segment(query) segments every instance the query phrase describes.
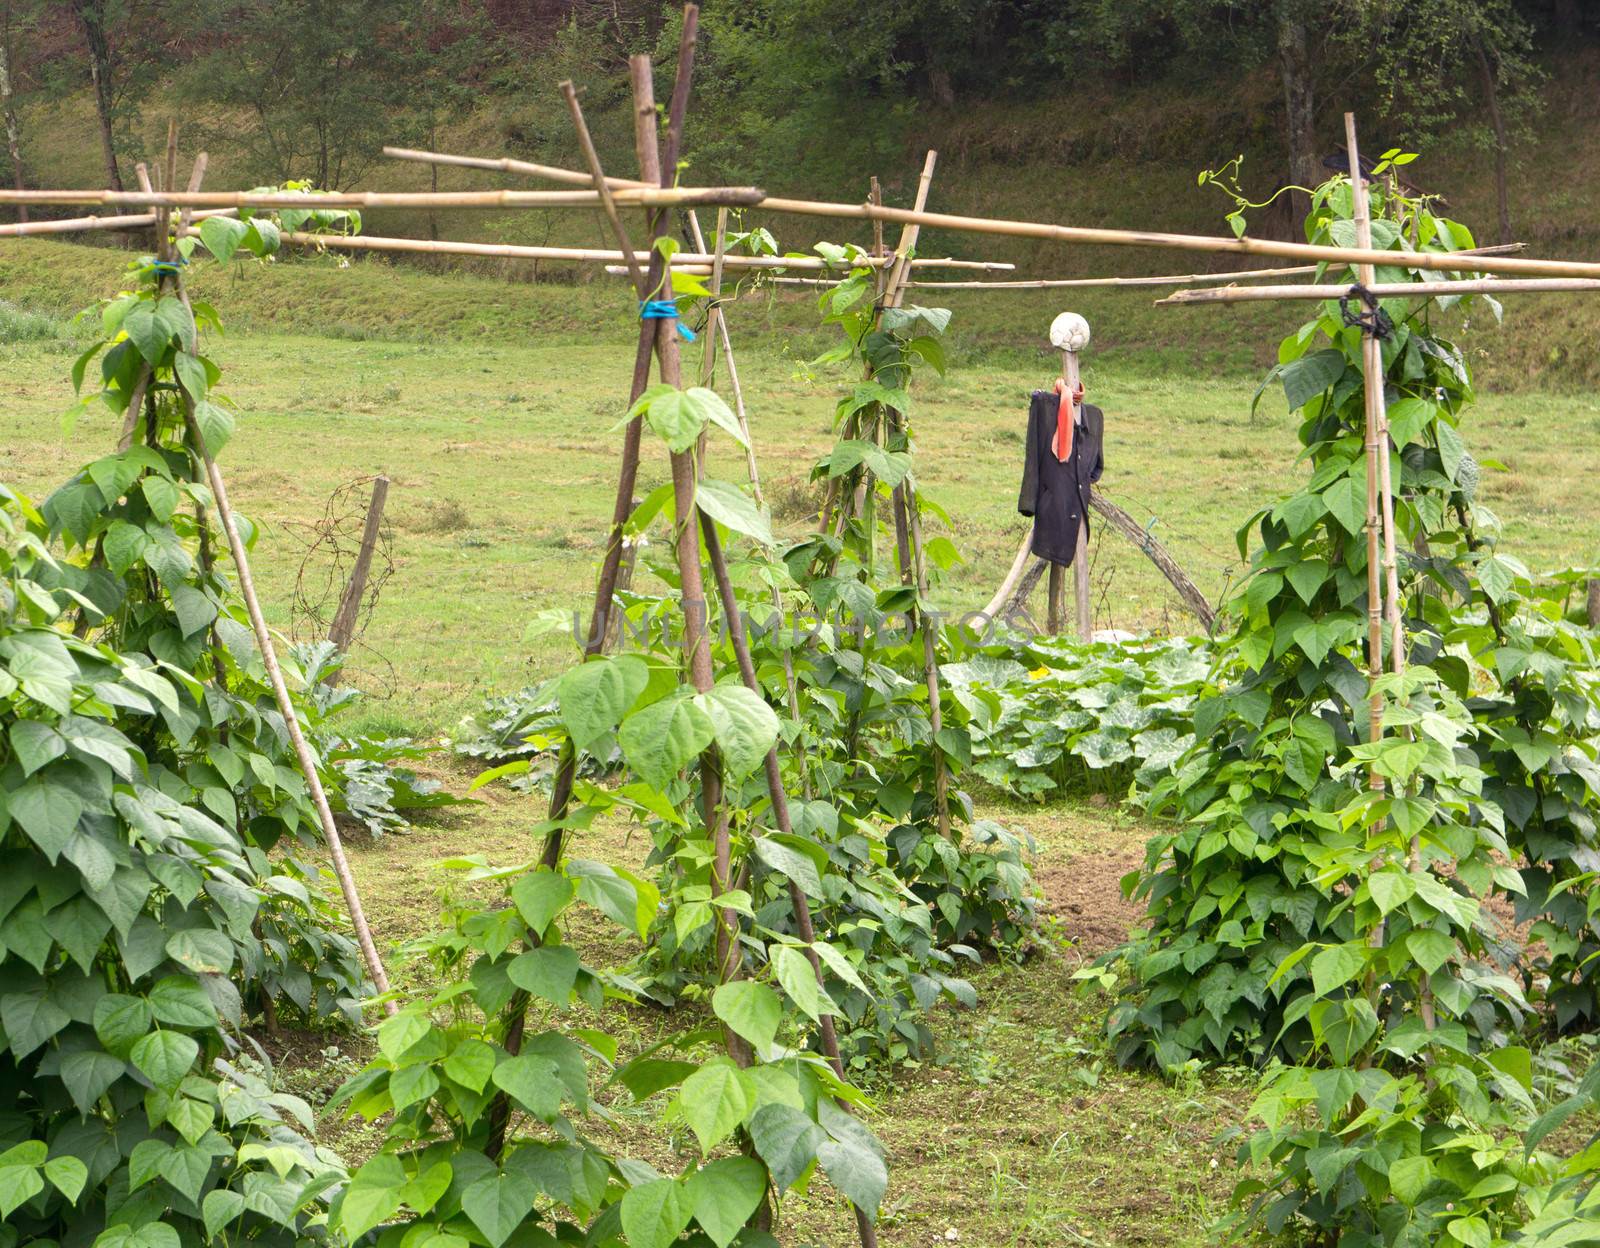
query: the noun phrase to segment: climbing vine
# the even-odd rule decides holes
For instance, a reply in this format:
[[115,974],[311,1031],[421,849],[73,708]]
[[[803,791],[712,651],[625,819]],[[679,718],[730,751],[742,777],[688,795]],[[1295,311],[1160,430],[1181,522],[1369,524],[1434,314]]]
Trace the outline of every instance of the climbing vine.
[[[296,1242],[321,1236],[321,1194],[345,1175],[339,1161],[312,1144],[310,1109],[272,1086],[240,1046],[248,1016],[294,1008],[304,1022],[357,1018],[364,986],[359,957],[314,865],[316,821],[240,602],[214,553],[213,500],[187,438],[184,410],[192,406],[214,451],[225,444],[234,419],[219,391],[220,369],[200,351],[201,329],[217,327],[213,309],[188,305],[169,281],[175,263],[144,258],[129,267],[129,289],[97,309],[102,336],[73,366],[73,381],[87,391],[75,414],[108,410],[125,429],[121,448],[93,461],[40,504],[0,488],[0,851],[7,864],[0,890],[0,1083],[8,1111],[0,1121],[0,1243],[54,1242],[69,1230],[77,1243],[166,1247],[222,1234]],[[261,255],[277,238],[274,222],[228,220],[228,238]],[[100,384],[84,386],[96,361]]]
[[[1196,1060],[1252,1060],[1267,1065],[1252,1113],[1264,1124],[1241,1148],[1240,1160],[1259,1169],[1236,1190],[1237,1218],[1279,1233],[1297,1225],[1362,1243],[1490,1245],[1544,1207],[1559,1170],[1536,1132],[1517,1142],[1553,1086],[1535,1045],[1540,1007],[1556,1027],[1593,1013],[1593,984],[1581,961],[1591,910],[1581,891],[1600,794],[1593,744],[1600,706],[1581,670],[1594,664],[1592,641],[1535,589],[1525,568],[1497,545],[1498,525],[1477,492],[1482,471],[1460,432],[1475,398],[1466,361],[1434,324],[1458,300],[1383,300],[1382,341],[1396,515],[1405,672],[1368,680],[1368,522],[1360,335],[1333,301],[1283,343],[1272,374],[1297,413],[1310,476],[1299,490],[1252,518],[1239,534],[1252,574],[1231,603],[1236,627],[1218,664],[1218,688],[1194,708],[1195,748],[1150,793],[1149,808],[1178,822],[1149,843],[1145,868],[1129,886],[1149,906],[1149,927],[1102,972],[1128,976],[1110,1023],[1120,1056],[1176,1069]],[[1373,245],[1396,253],[1379,282],[1415,280],[1406,251],[1471,248],[1467,229],[1383,184],[1373,187]],[[1351,184],[1340,177],[1316,190],[1306,233],[1313,243],[1354,245]],[[1497,928],[1484,904],[1500,895],[1552,939],[1537,961]]]

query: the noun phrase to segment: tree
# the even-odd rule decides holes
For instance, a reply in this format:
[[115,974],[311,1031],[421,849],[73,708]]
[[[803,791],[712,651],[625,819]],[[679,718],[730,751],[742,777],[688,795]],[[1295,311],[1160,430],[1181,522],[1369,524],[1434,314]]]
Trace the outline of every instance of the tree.
[[128,127],[138,103],[163,70],[168,28],[184,5],[150,0],[71,0],[71,8],[83,37],[109,188],[123,190],[118,153],[135,146]]
[[[1363,54],[1349,37],[1353,24],[1349,10],[1359,0],[1334,0],[1333,4],[1298,0],[1083,0],[1042,23],[1052,35],[1045,40],[1065,69],[1068,55],[1081,59],[1086,48],[1105,52],[1116,63],[1131,66],[1137,79],[1146,79],[1154,57],[1172,57],[1174,49],[1203,58],[1209,78],[1271,69],[1282,84],[1283,134],[1288,184],[1301,188],[1315,187],[1323,178],[1317,126],[1317,105],[1321,86],[1358,64]],[[1285,198],[1293,220],[1298,221],[1309,203],[1305,190]]]
[[251,174],[271,183],[303,177],[326,189],[346,188],[357,181],[379,155],[383,143],[411,140],[426,132],[452,106],[476,45],[462,33],[480,30],[474,3],[449,5],[429,0],[202,0],[209,29],[226,32],[226,40],[188,68],[183,91],[193,99],[242,111],[253,123],[228,133],[242,143]]
[[1370,39],[1377,55],[1375,74],[1385,93],[1385,113],[1407,128],[1406,139],[1413,144],[1455,138],[1493,154],[1498,234],[1500,243],[1512,241],[1507,171],[1514,143],[1527,137],[1541,105],[1537,88],[1544,76],[1532,60],[1532,27],[1509,0],[1384,0],[1370,7],[1367,18]]
[[120,191],[123,187],[117,156],[114,128],[114,63],[107,31],[109,14],[115,0],[73,0],[73,8],[82,29],[89,61],[90,76],[94,91],[108,187]]
[[[25,189],[25,182],[21,150],[21,130],[14,100],[16,86],[15,69],[15,50],[23,38],[31,32],[37,20],[37,8],[33,0],[0,0],[0,114],[3,118],[13,183],[17,190]],[[18,219],[25,223],[28,219],[27,206],[18,206]]]

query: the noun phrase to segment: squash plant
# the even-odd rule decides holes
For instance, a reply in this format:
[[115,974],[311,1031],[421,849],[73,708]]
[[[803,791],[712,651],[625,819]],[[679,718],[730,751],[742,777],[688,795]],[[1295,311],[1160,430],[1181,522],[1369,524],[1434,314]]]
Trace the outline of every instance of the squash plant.
[[1192,711],[1202,695],[1213,691],[1211,649],[1203,640],[1151,639],[1083,645],[1057,639],[1029,637],[967,638],[955,635],[952,647],[965,643],[959,659],[942,665],[947,721],[963,723],[972,741],[973,773],[986,782],[1013,795],[1034,798],[1077,788],[1148,789],[1193,748]]

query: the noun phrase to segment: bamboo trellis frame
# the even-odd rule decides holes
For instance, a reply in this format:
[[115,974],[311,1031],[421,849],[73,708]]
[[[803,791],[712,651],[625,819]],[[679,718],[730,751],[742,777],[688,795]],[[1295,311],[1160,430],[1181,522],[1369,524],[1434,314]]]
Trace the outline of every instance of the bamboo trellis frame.
[[[604,178],[586,190],[566,192],[355,193],[326,196],[176,192],[168,176],[168,190],[0,192],[0,203],[120,206],[150,209],[114,224],[114,217],[77,221],[71,228],[129,228],[139,225],[158,225],[158,253],[166,250],[169,219],[160,208],[198,209],[455,207],[493,209],[540,207],[608,208],[614,215],[617,205],[653,210],[657,228],[665,209],[699,204],[756,207],[775,212],[901,224],[905,231],[894,255],[877,258],[878,267],[891,269],[884,291],[886,300],[898,301],[910,284],[916,231],[924,227],[1089,245],[1135,246],[1166,250],[1283,257],[1356,268],[1368,291],[1380,297],[1600,290],[1600,263],[1459,253],[1380,250],[1370,246],[1370,230],[1358,216],[1358,247],[1341,248],[1265,240],[1067,226],[1033,222],[998,220],[924,211],[921,193],[916,209],[896,209],[873,203],[838,204],[766,197],[756,188],[670,188],[641,183],[616,186]],[[1383,671],[1381,624],[1389,624],[1391,661],[1404,664],[1403,619],[1399,617],[1392,484],[1387,454],[1368,455],[1368,517],[1369,573],[1376,579],[1381,566],[1382,583],[1370,588],[1370,598],[1379,605],[1380,631],[1372,675],[1378,677]],[[1322,285],[1187,291],[1163,302],[1174,304],[1276,299],[1327,299],[1346,293],[1348,288]],[[680,77],[668,115],[667,159],[654,172],[670,178],[681,136],[683,107],[692,55],[694,5],[689,5],[685,27],[688,54],[680,53]],[[1386,430],[1383,405],[1381,358],[1369,336],[1364,362],[1369,448]],[[1374,266],[1392,266],[1424,271],[1496,274],[1535,279],[1527,281],[1485,279],[1377,285],[1370,280]],[[648,380],[651,355],[660,354],[663,378],[676,383],[681,371],[667,364],[677,353],[669,322],[640,330],[644,378]],[[216,465],[205,455],[207,473],[244,582],[249,575]],[[680,517],[694,517],[692,466],[674,461],[674,481],[680,495]],[[924,583],[914,552],[919,544],[915,509],[906,509],[911,549],[901,551],[902,572]],[[632,488],[626,442],[618,515],[608,556],[628,512]],[[646,253],[651,267],[649,290],[660,289],[670,297],[670,270],[657,253]],[[680,559],[688,559],[691,548],[697,574],[700,564],[692,522],[682,520],[678,544]],[[704,627],[694,631],[690,663],[698,686],[704,678]],[[1153,279],[1061,279],[1081,284],[1150,285],[1170,283]],[[68,223],[50,222],[26,231],[8,227],[14,235],[68,232]],[[636,266],[640,258],[619,236],[619,250],[602,257],[624,259]],[[276,667],[264,624],[257,625],[257,635],[270,669]],[[547,167],[521,167],[522,162],[501,161],[497,167],[508,172],[543,172]],[[603,622],[613,605],[603,592],[596,599],[596,616]],[[1354,120],[1346,118],[1352,168],[1356,170]],[[637,472],[638,421],[630,429],[633,469]],[[430,157],[443,162],[491,168],[487,161]],[[773,263],[749,267],[796,267],[792,258],[771,258]],[[359,899],[345,895],[360,929]],[[708,802],[709,824],[717,826],[716,803]],[[937,683],[929,683],[934,714],[938,708]],[[338,245],[335,238],[304,236],[323,245]],[[1371,726],[1374,740],[1383,734],[1381,716]],[[273,684],[281,702],[285,699],[280,673]],[[1004,283],[1003,288],[1039,287],[1039,283]],[[348,870],[335,850],[343,885]],[[307,778],[314,790],[319,787],[313,766]],[[1367,195],[1359,185],[1358,206],[1363,211]],[[1238,275],[1185,275],[1212,280]],[[718,560],[713,554],[713,570],[722,589]],[[381,963],[374,970],[374,981],[383,984]],[[591,637],[605,637],[604,627],[591,630]],[[331,824],[324,802],[318,814]],[[330,830],[330,849],[336,844],[337,830]],[[712,526],[707,548],[717,546]],[[252,613],[253,626],[259,623],[259,606]],[[685,593],[705,591],[685,584]],[[653,131],[653,105],[648,117]],[[1381,534],[1382,560],[1377,553]]]
[[[1340,247],[1244,237],[1237,238],[1076,226],[899,209],[870,203],[851,204],[768,197],[760,188],[623,188],[613,190],[617,203],[653,207],[716,205],[755,207],[778,213],[894,223],[910,226],[1091,245],[1126,246],[1210,253],[1274,256],[1342,265],[1367,264],[1433,271],[1491,273],[1537,277],[1600,277],[1600,263],[1475,254],[1465,263],[1459,253]],[[451,207],[485,209],[554,207],[600,208],[603,201],[598,191],[378,192],[344,192],[313,195],[297,193],[224,193],[81,191],[0,191],[0,204],[47,204],[198,208],[402,208]]]

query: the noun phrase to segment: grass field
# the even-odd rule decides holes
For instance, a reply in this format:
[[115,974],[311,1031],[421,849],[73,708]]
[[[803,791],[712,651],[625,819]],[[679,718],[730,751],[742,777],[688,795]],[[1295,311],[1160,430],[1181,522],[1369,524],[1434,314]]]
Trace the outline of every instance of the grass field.
[[[243,416],[222,461],[236,505],[263,524],[255,564],[274,624],[287,628],[303,550],[298,536],[339,486],[380,471],[389,474],[393,573],[368,630],[352,682],[373,692],[358,715],[387,729],[437,739],[484,700],[547,675],[572,657],[562,637],[523,638],[534,612],[584,607],[610,498],[633,329],[619,292],[401,273],[379,266],[286,265],[200,286],[241,329],[211,346]],[[1198,1244],[1225,1200],[1229,1167],[1215,1135],[1237,1120],[1247,1099],[1243,1081],[1224,1073],[1178,1085],[1109,1068],[1100,1049],[1098,1003],[1074,992],[1069,973],[1114,940],[1129,919],[1113,883],[1138,858],[1144,830],[1113,807],[1070,801],[990,812],[1035,834],[1052,946],[1019,969],[992,968],[979,976],[980,1009],[941,1016],[941,1060],[874,1086],[892,1169],[885,1245]],[[1169,313],[1172,341],[1119,343],[1114,303],[1093,313],[1106,351],[1087,357],[1089,396],[1107,412],[1106,492],[1160,536],[1213,598],[1241,571],[1233,530],[1290,483],[1296,442],[1276,394],[1251,416],[1255,358],[1272,343],[1268,313],[1190,345],[1182,337],[1204,312]],[[1028,390],[1051,379],[1051,360],[1015,330],[1006,340],[958,328],[949,377],[918,382],[914,418],[923,488],[950,513],[953,540],[968,558],[942,592],[952,609],[982,603],[999,580],[1023,532],[1014,505]],[[40,497],[113,440],[103,416],[61,433],[75,338],[61,311],[115,286],[116,254],[50,243],[26,252],[10,243],[0,258],[0,360],[9,398],[0,414],[0,480]],[[1507,468],[1485,476],[1485,499],[1504,524],[1506,546],[1537,570],[1600,558],[1600,399],[1526,389],[1486,396],[1466,427],[1469,445]],[[821,347],[807,302],[739,305],[731,318],[764,477],[783,534],[805,532],[808,467],[831,440],[831,408],[842,379],[802,367]],[[429,926],[439,883],[427,864],[462,850],[522,858],[543,804],[496,793],[485,806],[357,850],[356,867],[381,939],[394,943]],[[1170,631],[1192,628],[1156,571],[1119,537],[1106,534],[1093,548],[1097,624]],[[849,1233],[843,1210],[822,1191],[785,1210],[801,1236],[838,1244]],[[635,1009],[613,1021],[627,1039],[648,1042],[661,1016]],[[993,328],[1001,318],[990,297],[955,306],[958,318]],[[641,1148],[669,1149],[649,1127],[624,1119],[616,1129]],[[290,1076],[315,1085],[318,1060],[308,1039]],[[597,856],[640,856],[615,827]],[[357,1156],[366,1137],[329,1126],[329,1136]],[[723,453],[712,473],[737,479],[743,464]],[[640,493],[665,476],[665,462],[650,462]],[[463,787],[469,772],[448,764],[441,774]]]

